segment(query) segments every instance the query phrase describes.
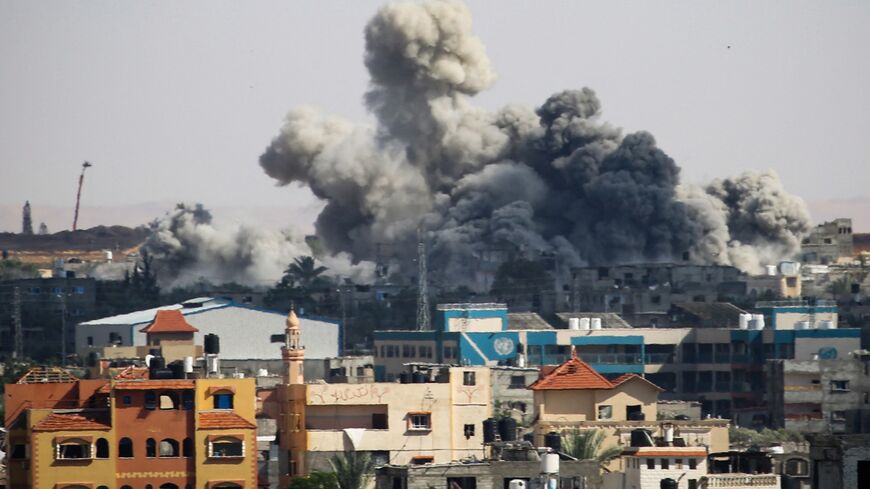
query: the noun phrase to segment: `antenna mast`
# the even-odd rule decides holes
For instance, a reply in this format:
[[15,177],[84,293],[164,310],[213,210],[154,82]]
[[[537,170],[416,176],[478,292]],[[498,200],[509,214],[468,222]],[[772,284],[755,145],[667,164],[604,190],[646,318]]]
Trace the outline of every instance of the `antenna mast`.
[[82,165],[82,169],[79,180],[77,193],[76,198],[76,202],[74,216],[74,220],[72,226],[72,231],[76,231],[79,212],[80,201],[84,178],[85,174],[85,170],[93,165],[86,160]]
[[417,331],[431,330],[430,317],[428,294],[427,265],[426,256],[426,249],[422,225],[417,229],[418,241],[417,249],[418,253],[418,291],[417,314]]

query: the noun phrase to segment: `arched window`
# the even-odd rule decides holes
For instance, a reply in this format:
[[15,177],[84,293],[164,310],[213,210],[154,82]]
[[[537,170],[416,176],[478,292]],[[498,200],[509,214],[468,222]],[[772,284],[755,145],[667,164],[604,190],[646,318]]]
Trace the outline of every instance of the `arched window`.
[[132,489],[132,487],[128,485],[124,485],[119,489]]
[[215,458],[229,458],[244,457],[244,444],[243,440],[232,436],[227,436],[216,439],[209,442],[210,451],[209,452],[209,456]]
[[799,476],[808,475],[808,462],[805,460],[797,458],[793,458],[787,460],[785,467],[785,474],[790,475]]
[[179,457],[179,445],[177,441],[173,439],[163,439],[160,443],[160,449],[159,451],[160,457]]
[[156,442],[153,438],[146,439],[146,457],[151,458],[156,457],[157,452],[156,449]]
[[242,486],[239,485],[235,483],[221,483],[214,486],[215,489],[242,489]]
[[134,455],[133,443],[130,438],[124,437],[119,441],[118,456],[121,458],[132,458]]
[[177,485],[170,483],[166,483],[159,486],[159,489],[179,489]]
[[96,458],[100,459],[104,459],[109,458],[109,446],[108,441],[104,438],[99,438],[96,442]]
[[194,457],[194,448],[192,439],[188,437],[183,440],[183,457]]
[[100,486],[98,486],[97,489],[110,489],[106,486],[102,485]]
[[161,410],[165,410],[176,409],[179,407],[178,399],[178,395],[173,392],[161,392],[159,399],[159,406]]
[[153,486],[150,484],[146,484],[145,489],[153,489]]

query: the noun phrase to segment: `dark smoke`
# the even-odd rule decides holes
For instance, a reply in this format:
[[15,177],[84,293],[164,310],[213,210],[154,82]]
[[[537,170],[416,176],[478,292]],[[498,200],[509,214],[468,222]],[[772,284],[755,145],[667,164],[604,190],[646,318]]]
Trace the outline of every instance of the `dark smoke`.
[[383,6],[365,28],[366,62],[372,85],[364,99],[377,121],[376,127],[360,126],[310,108],[291,110],[284,126],[259,160],[264,171],[283,185],[301,181],[327,203],[315,226],[329,251],[350,253],[354,260],[372,260],[378,242],[395,243],[412,255],[416,228],[422,223],[429,234],[432,271],[455,282],[470,283],[475,269],[491,250],[509,249],[530,258],[553,252],[564,265],[673,260],[688,252],[694,263],[732,264],[748,271],[759,271],[763,264],[793,255],[810,220],[801,200],[784,192],[775,173],[750,173],[701,188],[680,185],[680,169],[647,132],[622,135],[620,130],[600,120],[602,106],[592,89],[568,90],[552,95],[535,111],[513,105],[494,113],[472,106],[469,98],[492,84],[496,78],[481,42],[471,34],[471,16],[462,2],[436,1],[420,4],[402,3]]

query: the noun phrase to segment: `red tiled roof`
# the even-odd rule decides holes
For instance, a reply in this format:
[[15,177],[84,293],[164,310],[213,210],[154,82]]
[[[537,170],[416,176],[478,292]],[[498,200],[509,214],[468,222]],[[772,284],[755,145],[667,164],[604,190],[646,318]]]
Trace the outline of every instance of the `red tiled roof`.
[[81,413],[52,413],[35,425],[32,429],[34,431],[72,431],[95,430],[107,430],[111,428],[110,424],[105,420],[103,416],[91,414],[85,415]]
[[114,378],[116,380],[143,380],[149,378],[149,369],[146,367],[142,367],[128,366],[123,370],[118,373]]
[[575,356],[574,356],[532,384],[529,388],[533,390],[562,390],[585,389],[612,389],[614,385],[590,366]]
[[116,381],[112,387],[117,390],[145,390],[168,389],[192,389],[196,386],[193,380],[181,380],[177,379],[171,380],[146,380]]
[[198,332],[198,329],[186,322],[182,313],[178,310],[158,310],[152,323],[140,330],[140,332],[149,333],[191,333]]
[[229,411],[210,411],[199,413],[199,429],[254,429],[256,426],[233,412]]
[[611,381],[615,387],[620,385],[623,383],[636,378],[652,386],[660,391],[664,391],[664,389],[655,384],[651,382],[645,378],[636,374],[624,374]]

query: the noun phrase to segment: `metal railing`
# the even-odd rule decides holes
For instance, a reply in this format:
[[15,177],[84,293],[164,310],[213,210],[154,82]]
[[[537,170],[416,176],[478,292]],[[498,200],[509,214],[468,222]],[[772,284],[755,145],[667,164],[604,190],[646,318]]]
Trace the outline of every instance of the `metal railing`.
[[640,354],[630,353],[606,353],[596,354],[580,353],[579,356],[586,362],[592,364],[643,364],[642,357]]
[[709,474],[701,478],[701,489],[714,488],[733,488],[756,487],[761,488],[768,487],[772,489],[778,489],[780,485],[779,476],[775,474],[759,474],[755,475],[747,474]]

